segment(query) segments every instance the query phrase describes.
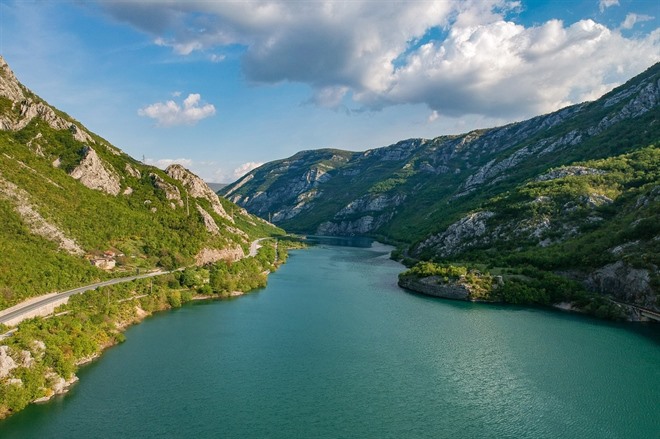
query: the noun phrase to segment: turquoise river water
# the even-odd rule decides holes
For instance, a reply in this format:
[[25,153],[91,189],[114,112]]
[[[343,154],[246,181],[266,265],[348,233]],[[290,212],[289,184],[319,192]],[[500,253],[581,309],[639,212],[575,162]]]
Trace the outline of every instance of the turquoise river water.
[[355,438],[660,438],[660,339],[657,328],[612,323],[546,310],[454,302],[411,294],[396,287],[396,276],[404,267],[388,259],[387,248],[376,243],[369,248],[323,245],[292,253],[288,263],[269,277],[269,287],[233,300],[202,302],[159,314],[128,330],[126,342],[107,351],[101,359],[79,371],[80,381],[67,394],[43,405],[33,405],[0,424],[0,438]]

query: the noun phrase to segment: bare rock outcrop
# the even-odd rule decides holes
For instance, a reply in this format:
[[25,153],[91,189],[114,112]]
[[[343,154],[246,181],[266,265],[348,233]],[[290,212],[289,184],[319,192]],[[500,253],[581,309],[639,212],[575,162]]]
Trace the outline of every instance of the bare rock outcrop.
[[245,254],[242,248],[237,246],[238,247],[230,247],[222,249],[214,249],[204,248],[196,255],[195,260],[196,265],[204,265],[222,260],[233,262],[241,259],[245,257]]
[[108,169],[99,157],[94,149],[86,146],[83,159],[75,169],[69,174],[74,178],[78,180],[84,185],[91,189],[102,191],[115,196],[119,194],[121,187],[119,178],[116,173]]
[[437,254],[443,257],[455,254],[467,248],[478,241],[476,240],[485,235],[487,231],[487,220],[495,214],[489,211],[480,211],[468,215],[450,226],[442,233],[435,235],[421,243],[417,250],[422,250],[426,248],[433,248]]
[[422,278],[412,278],[404,277],[399,279],[398,285],[403,288],[430,296],[456,300],[470,300],[470,295],[471,291],[467,285],[456,282],[445,282],[438,276],[430,276]]
[[385,213],[380,215],[366,215],[356,219],[351,220],[333,221],[327,221],[322,223],[317,227],[316,234],[320,235],[341,236],[352,236],[365,234],[377,229],[389,221],[392,217],[394,213]]
[[622,261],[618,261],[607,265],[592,273],[585,282],[588,288],[599,293],[610,295],[623,302],[629,303],[658,311],[660,310],[657,305],[657,297],[654,292],[651,280],[651,273],[649,269],[635,268]]
[[172,202],[174,207],[178,206],[183,208],[183,203],[180,192],[178,187],[166,181],[158,175],[154,173],[149,173],[152,180],[154,187],[161,190],[165,193],[166,199]]
[[12,111],[3,113],[0,117],[0,130],[17,131],[22,129],[28,125],[34,118],[38,117],[45,121],[52,128],[58,130],[69,130],[75,139],[84,143],[95,143],[90,134],[83,130],[76,124],[59,115],[47,104],[32,97],[16,78],[14,74],[4,59],[0,55],[0,97],[4,97],[12,102]]
[[12,370],[18,367],[17,363],[9,354],[9,346],[0,346],[0,379],[6,378],[10,374]]
[[215,235],[219,234],[219,228],[210,214],[204,210],[200,205],[195,205],[202,218],[207,231]]
[[136,168],[132,166],[128,163],[126,163],[125,166],[125,171],[131,176],[135,178],[141,178],[141,171]]
[[0,96],[4,97],[12,101],[17,102],[23,100],[25,97],[23,89],[12,71],[2,56],[0,56]]
[[351,202],[334,215],[336,219],[347,215],[351,215],[356,213],[373,212],[379,212],[384,210],[389,207],[393,207],[401,205],[406,198],[406,194],[396,194],[392,195],[382,194],[368,194]]
[[202,198],[207,200],[211,205],[215,213],[231,222],[234,222],[233,218],[229,215],[227,213],[222,206],[216,193],[200,178],[179,164],[174,164],[167,167],[165,171],[169,176],[181,182],[188,191],[189,195],[194,198]]

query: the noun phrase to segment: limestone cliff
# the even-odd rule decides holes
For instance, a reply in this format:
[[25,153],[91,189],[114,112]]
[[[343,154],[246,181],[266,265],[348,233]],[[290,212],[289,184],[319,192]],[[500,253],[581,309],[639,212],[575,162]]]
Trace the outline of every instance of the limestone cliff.
[[11,110],[0,113],[0,130],[18,131],[24,128],[35,118],[41,118],[51,127],[57,130],[70,130],[76,140],[87,143],[94,143],[93,138],[76,123],[57,114],[51,107],[40,100],[20,84],[4,59],[0,55],[0,97],[5,99],[11,104]]
[[78,180],[84,185],[91,189],[99,190],[115,196],[119,194],[121,187],[118,175],[106,165],[101,160],[95,150],[90,147],[85,147],[83,158],[77,167],[73,169],[70,176]]
[[200,178],[179,164],[174,164],[167,167],[166,172],[168,175],[176,180],[180,181],[187,190],[189,195],[194,198],[202,198],[208,201],[211,205],[214,212],[230,222],[234,222],[233,218],[229,215],[227,213],[221,204],[216,193]]

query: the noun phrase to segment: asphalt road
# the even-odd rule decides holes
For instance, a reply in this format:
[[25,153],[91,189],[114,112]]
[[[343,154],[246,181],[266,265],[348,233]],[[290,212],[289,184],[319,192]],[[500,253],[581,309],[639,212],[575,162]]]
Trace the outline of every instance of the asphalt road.
[[99,287],[132,281],[132,280],[158,276],[170,272],[159,271],[149,273],[121,278],[117,278],[108,280],[69,290],[32,303],[17,309],[0,317],[0,323],[4,323],[22,315],[53,303],[64,298],[77,294],[83,293],[87,291],[93,290]]
[[[4,324],[6,322],[35,310],[53,303],[64,298],[77,294],[83,293],[101,287],[131,281],[137,279],[152,277],[170,273],[172,271],[158,271],[149,273],[121,278],[117,278],[96,283],[66,291],[24,306],[17,309],[0,317],[0,323]],[[261,238],[251,242],[249,254],[245,257],[255,257],[260,247],[259,243],[264,240],[269,238]]]

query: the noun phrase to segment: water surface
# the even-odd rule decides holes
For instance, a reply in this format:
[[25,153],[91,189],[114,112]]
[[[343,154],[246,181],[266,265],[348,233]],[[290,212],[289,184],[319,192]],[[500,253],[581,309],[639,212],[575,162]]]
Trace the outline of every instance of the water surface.
[[396,286],[396,276],[404,267],[387,259],[387,248],[375,243],[373,247],[341,247],[325,245],[292,253],[288,263],[269,277],[268,288],[233,300],[198,303],[157,315],[126,331],[127,341],[107,351],[100,360],[80,370],[80,382],[66,395],[44,405],[34,405],[0,424],[1,438],[239,438],[248,437],[289,438],[614,438],[657,437],[660,430],[660,351],[657,330],[610,323],[551,311],[455,302],[406,293]]

